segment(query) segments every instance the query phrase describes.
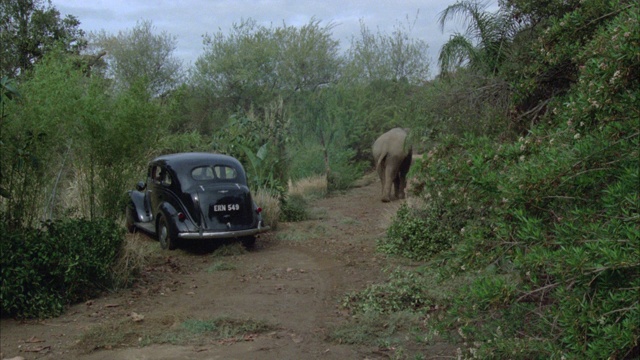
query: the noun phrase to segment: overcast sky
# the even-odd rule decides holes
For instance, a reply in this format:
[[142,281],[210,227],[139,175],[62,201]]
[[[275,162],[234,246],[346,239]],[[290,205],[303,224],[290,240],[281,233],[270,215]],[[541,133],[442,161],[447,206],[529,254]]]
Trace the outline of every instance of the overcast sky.
[[422,39],[428,44],[432,76],[437,73],[437,55],[441,47],[454,31],[462,31],[461,26],[451,22],[442,32],[438,25],[439,14],[449,5],[453,4],[456,0],[52,0],[52,5],[59,10],[62,16],[69,14],[76,16],[81,23],[80,27],[87,33],[102,30],[114,35],[123,30],[131,30],[139,20],[150,20],[158,33],[164,31],[177,37],[177,48],[175,54],[188,68],[203,52],[202,35],[228,31],[234,23],[250,18],[265,26],[281,26],[284,22],[289,26],[300,26],[306,24],[313,18],[321,21],[321,26],[334,23],[333,36],[344,50],[349,47],[352,36],[360,37],[360,19],[372,31],[390,35],[399,22],[407,29],[409,24],[414,24],[409,34],[413,38]]

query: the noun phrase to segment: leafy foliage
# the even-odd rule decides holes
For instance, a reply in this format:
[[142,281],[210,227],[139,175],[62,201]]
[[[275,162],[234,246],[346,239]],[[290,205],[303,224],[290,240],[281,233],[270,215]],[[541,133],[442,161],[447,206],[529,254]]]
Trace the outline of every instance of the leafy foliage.
[[439,22],[442,30],[446,22],[460,15],[468,15],[465,17],[467,28],[465,34],[457,33],[451,36],[448,42],[443,45],[438,61],[441,69],[441,76],[445,76],[450,72],[454,71],[465,65],[481,73],[488,74],[497,72],[503,62],[508,58],[509,45],[512,37],[518,32],[515,23],[505,20],[509,13],[502,11],[494,13],[486,11],[489,3],[463,0],[447,7],[440,15]]
[[309,218],[309,214],[307,208],[307,202],[302,194],[295,194],[284,197],[281,201],[280,207],[281,211],[280,217],[281,221],[290,222],[295,222],[307,220]]
[[[638,242],[640,113],[638,109],[640,67],[637,50],[640,46],[637,2],[622,0],[505,0],[496,15],[471,2],[459,1],[442,14],[442,23],[455,15],[469,15],[469,32],[455,37],[443,53],[448,76],[427,82],[422,43],[412,42],[400,28],[390,36],[370,33],[365,26],[346,57],[340,58],[330,34],[333,24],[322,27],[317,19],[302,27],[265,28],[250,20],[235,26],[228,36],[221,32],[205,38],[205,55],[198,61],[190,83],[159,99],[141,80],[112,93],[99,72],[88,77],[64,51],[50,52],[17,82],[16,91],[3,84],[1,186],[7,196],[2,199],[2,248],[21,249],[27,238],[51,236],[48,229],[32,229],[39,219],[65,217],[71,209],[61,203],[61,189],[79,182],[81,212],[94,218],[119,216],[125,187],[151,155],[179,150],[208,149],[237,156],[246,164],[252,184],[278,194],[286,217],[304,218],[304,198],[284,197],[288,179],[324,174],[332,191],[346,188],[369,164],[371,143],[382,131],[395,126],[411,127],[427,155],[413,167],[414,194],[423,207],[402,207],[379,249],[390,253],[439,264],[439,280],[468,282],[452,295],[438,317],[442,333],[452,333],[468,344],[467,355],[485,358],[629,358],[639,354],[639,279]],[[423,313],[435,310],[426,274],[406,272],[394,274],[388,286],[372,287],[348,297],[344,304],[355,313]],[[36,270],[23,269],[18,262],[2,267],[3,308],[24,317],[59,313],[67,302],[50,293],[33,293],[33,303],[19,312],[20,297],[4,297],[11,281],[46,275]],[[24,261],[48,263],[50,250]],[[22,93],[20,101],[5,101],[4,94]],[[64,268],[49,271],[53,274],[66,273],[68,261]],[[32,247],[56,245],[45,242]]]
[[123,244],[124,230],[111,221],[104,219],[89,220],[79,219],[50,222],[46,223],[42,229],[26,228],[17,231],[8,229],[4,223],[0,221],[0,235],[2,239],[0,243],[1,301],[1,307],[3,315],[22,317],[37,317],[42,318],[60,315],[66,306],[90,298],[112,285],[112,267],[119,255]]
[[458,235],[450,230],[456,227],[446,223],[449,217],[445,214],[438,216],[430,212],[436,209],[413,209],[404,204],[398,210],[392,223],[387,230],[387,236],[378,241],[378,250],[390,254],[398,255],[417,260],[425,260],[430,258],[434,255],[450,247],[457,240]]
[[417,13],[413,24],[407,16],[406,23],[398,22],[390,35],[378,32],[374,34],[364,22],[360,21],[360,37],[352,37],[350,48],[346,57],[344,74],[349,82],[364,83],[369,83],[382,80],[387,81],[403,81],[413,84],[419,83],[429,77],[430,66],[427,55],[428,46],[424,41],[413,39],[409,36],[415,23],[418,19]]
[[56,48],[60,48],[71,54],[77,54],[87,45],[84,36],[84,31],[79,28],[80,23],[78,19],[71,15],[61,18],[59,11],[48,2],[41,0],[5,0],[0,3],[0,22],[3,30],[0,34],[0,76],[15,77],[26,73],[33,68],[34,64],[40,61],[46,53]]
[[442,274],[456,276],[472,269],[482,276],[459,291],[447,315],[448,327],[456,327],[463,341],[475,341],[481,344],[468,350],[481,358],[546,358],[550,357],[595,358],[625,358],[637,351],[640,330],[636,322],[640,309],[638,299],[639,275],[637,218],[639,212],[638,171],[638,150],[640,130],[637,120],[638,83],[636,74],[640,65],[633,49],[638,45],[638,20],[633,7],[597,8],[596,2],[586,2],[549,26],[566,26],[570,18],[599,27],[570,26],[591,33],[579,43],[553,37],[554,46],[563,48],[552,54],[572,53],[571,61],[583,64],[565,95],[552,98],[548,103],[552,110],[540,125],[530,128],[529,135],[511,143],[494,143],[488,138],[467,137],[461,141],[442,141],[416,170],[426,185],[422,194],[430,203],[456,213],[462,222],[450,228],[451,232],[460,231],[460,241],[441,257],[449,262]]
[[173,54],[177,44],[176,37],[164,32],[155,35],[152,21],[138,21],[135,27],[129,31],[119,32],[117,36],[107,34],[104,30],[91,36],[92,47],[106,52],[106,62],[110,63],[106,70],[106,77],[113,79],[115,87],[125,90],[131,88],[137,83],[143,83],[146,92],[154,96],[164,95],[175,88],[181,79],[182,73],[182,64]]
[[355,313],[364,313],[371,312],[381,314],[385,314],[404,311],[423,312],[427,311],[434,303],[433,299],[427,291],[428,287],[426,282],[427,280],[416,273],[399,270],[395,270],[390,275],[389,282],[383,284],[373,285],[363,291],[350,293],[343,300],[343,305]]

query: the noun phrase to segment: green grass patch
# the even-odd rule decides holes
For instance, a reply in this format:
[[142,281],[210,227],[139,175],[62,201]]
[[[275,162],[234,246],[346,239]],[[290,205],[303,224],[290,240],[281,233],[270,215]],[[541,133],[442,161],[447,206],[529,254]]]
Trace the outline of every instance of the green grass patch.
[[223,244],[211,253],[211,257],[221,257],[238,256],[247,253],[247,249],[243,246],[241,242],[234,240]]
[[224,261],[216,261],[210,266],[205,270],[209,273],[211,273],[221,271],[227,271],[234,270],[238,267],[237,266]]
[[298,242],[302,242],[321,237],[326,235],[328,231],[325,225],[321,224],[317,224],[313,222],[305,222],[301,223],[297,223],[293,226],[288,227],[283,231],[277,233],[276,237],[281,240],[287,241]]
[[174,315],[167,315],[160,318],[151,319],[147,318],[139,322],[135,322],[131,319],[99,325],[92,328],[81,337],[76,346],[86,353],[100,349],[108,349],[147,346],[153,344],[193,345],[199,345],[224,341],[243,341],[246,337],[276,330],[277,326],[262,320],[246,319],[239,319],[227,317],[220,317],[208,319],[198,319]]

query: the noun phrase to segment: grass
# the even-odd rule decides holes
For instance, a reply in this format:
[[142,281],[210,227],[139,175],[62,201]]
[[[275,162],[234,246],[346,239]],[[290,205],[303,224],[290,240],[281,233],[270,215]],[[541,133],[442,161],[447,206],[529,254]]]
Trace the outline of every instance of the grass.
[[[433,350],[451,354],[457,345],[453,343],[443,343],[439,331],[442,331],[441,321],[443,312],[449,305],[457,288],[471,282],[477,276],[465,273],[449,278],[443,278],[437,262],[413,262],[388,269],[389,277],[385,282],[372,284],[360,291],[349,293],[343,298],[342,305],[351,314],[348,320],[331,328],[327,339],[336,343],[358,345],[376,346],[389,351],[389,357],[393,359],[417,359]],[[390,257],[389,261],[396,262],[403,259]]]
[[254,199],[257,205],[262,208],[262,217],[265,225],[270,226],[273,231],[277,229],[281,212],[280,203],[278,197],[267,191],[263,189],[258,189],[254,195]]
[[355,225],[360,223],[361,222],[356,219],[348,217],[345,217],[340,220],[340,222],[341,224],[346,225]]
[[153,344],[195,345],[208,343],[241,341],[259,334],[276,330],[277,326],[261,320],[245,319],[238,319],[227,317],[221,317],[206,319],[199,319],[169,314],[162,317],[153,319],[146,318],[140,322],[135,322],[130,319],[95,326],[85,333],[77,343],[76,347],[86,353],[99,349],[107,349],[145,346]]
[[298,195],[301,196],[307,200],[311,200],[325,197],[327,194],[327,184],[326,177],[322,175],[318,175],[320,176],[315,176],[298,180],[295,183],[291,182],[289,184],[288,193],[290,196],[294,196]]
[[115,288],[125,287],[133,283],[144,268],[150,263],[153,258],[158,256],[158,245],[155,241],[150,241],[146,236],[136,232],[125,237],[123,250],[113,269]]
[[382,314],[371,312],[359,314],[351,318],[351,321],[337,326],[330,330],[329,340],[336,343],[344,344],[378,346],[382,348],[387,348],[396,347],[400,345],[406,346],[408,341],[413,342],[423,342],[423,334],[427,331],[424,327],[423,317],[413,312],[404,311],[390,314]]
[[220,246],[216,248],[216,250],[211,253],[211,257],[217,258],[220,257],[238,256],[247,253],[247,249],[243,246],[241,242],[235,240],[225,243]]
[[286,231],[280,232],[276,235],[278,239],[287,241],[300,242],[312,239],[321,237],[326,235],[328,231],[325,225],[321,224],[317,224],[313,222],[299,222],[297,223],[291,223],[288,227]]
[[308,178],[302,179],[294,183],[290,181],[286,197],[289,202],[287,209],[283,209],[279,198],[269,191],[262,189],[258,189],[254,195],[254,199],[258,205],[263,209],[262,216],[265,224],[273,230],[277,230],[281,218],[292,218],[296,221],[304,220],[309,216],[306,211],[307,201],[325,197],[327,194],[327,185],[325,176],[315,176]]
[[216,261],[210,266],[205,270],[209,273],[211,273],[221,271],[225,271],[234,270],[238,267],[234,265],[227,262],[221,261]]

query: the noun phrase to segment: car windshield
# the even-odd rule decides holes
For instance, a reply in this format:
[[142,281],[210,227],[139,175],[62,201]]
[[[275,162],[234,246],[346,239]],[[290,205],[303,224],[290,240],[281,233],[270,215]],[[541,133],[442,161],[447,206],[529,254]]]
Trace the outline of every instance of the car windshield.
[[199,181],[216,180],[233,180],[237,178],[237,171],[233,168],[228,166],[220,165],[213,166],[202,166],[194,168],[191,172],[192,179]]

